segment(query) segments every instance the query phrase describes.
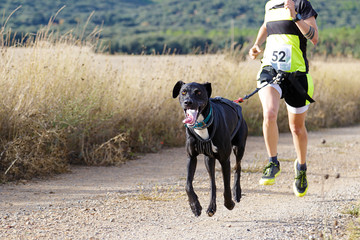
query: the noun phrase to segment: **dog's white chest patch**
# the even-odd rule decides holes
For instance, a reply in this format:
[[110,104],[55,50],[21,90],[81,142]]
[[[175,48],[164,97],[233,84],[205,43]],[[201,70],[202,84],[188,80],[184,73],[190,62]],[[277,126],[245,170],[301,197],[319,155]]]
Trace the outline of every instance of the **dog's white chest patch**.
[[[207,129],[206,128],[204,129],[195,129],[195,133],[200,136],[203,140],[208,140],[209,138],[209,134]],[[203,115],[201,114],[200,114],[197,120],[198,122],[202,122],[204,119]]]
[[209,138],[209,134],[207,129],[197,130],[199,129],[194,129],[195,133],[199,136],[204,140],[208,140]]

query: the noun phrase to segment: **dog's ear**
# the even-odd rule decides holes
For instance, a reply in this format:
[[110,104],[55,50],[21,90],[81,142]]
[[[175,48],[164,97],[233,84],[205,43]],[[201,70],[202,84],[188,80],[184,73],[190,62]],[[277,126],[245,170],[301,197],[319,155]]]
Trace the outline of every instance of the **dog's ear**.
[[208,96],[210,98],[212,91],[211,83],[207,82],[203,84],[206,90],[207,90]]
[[175,98],[179,95],[181,87],[185,84],[183,81],[178,81],[175,85],[173,89],[173,98]]

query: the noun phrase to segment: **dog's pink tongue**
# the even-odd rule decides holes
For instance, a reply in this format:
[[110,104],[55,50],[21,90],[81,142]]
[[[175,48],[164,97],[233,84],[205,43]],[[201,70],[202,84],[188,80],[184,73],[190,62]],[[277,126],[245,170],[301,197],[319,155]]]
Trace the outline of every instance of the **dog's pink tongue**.
[[196,120],[197,111],[195,110],[194,110],[188,109],[190,110],[186,110],[186,117],[183,121],[184,124],[194,125]]

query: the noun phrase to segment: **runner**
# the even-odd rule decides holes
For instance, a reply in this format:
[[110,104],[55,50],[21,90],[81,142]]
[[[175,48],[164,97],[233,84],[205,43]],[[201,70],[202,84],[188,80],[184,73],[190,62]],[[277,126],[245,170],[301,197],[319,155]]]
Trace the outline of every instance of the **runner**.
[[270,81],[279,74],[282,74],[283,81],[278,84],[270,84],[259,91],[259,96],[262,104],[263,112],[263,133],[266,147],[269,158],[269,163],[264,169],[263,175],[260,180],[260,185],[271,185],[275,183],[275,178],[281,173],[280,164],[277,158],[277,147],[279,135],[277,121],[280,99],[284,99],[287,106],[289,124],[297,157],[294,163],[295,171],[295,178],[293,189],[296,196],[301,197],[306,194],[308,187],[306,175],[307,132],[305,124],[306,113],[312,100],[313,90],[313,82],[311,77],[308,72],[309,68],[306,53],[307,40],[310,40],[315,46],[318,41],[318,30],[316,22],[317,13],[312,7],[308,0],[269,0],[265,7],[265,16],[263,25],[260,28],[255,43],[248,53],[253,60],[262,52],[261,45],[266,42],[261,68],[258,75],[258,87]]

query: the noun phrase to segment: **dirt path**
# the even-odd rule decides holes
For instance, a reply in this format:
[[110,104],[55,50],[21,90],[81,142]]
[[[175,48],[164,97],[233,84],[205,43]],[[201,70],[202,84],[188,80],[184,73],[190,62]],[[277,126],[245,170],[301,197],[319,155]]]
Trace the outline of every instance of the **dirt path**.
[[[57,176],[52,179],[1,185],[0,190],[0,239],[217,239],[318,239],[329,236],[333,239],[346,239],[345,232],[350,216],[342,212],[351,205],[360,202],[360,126],[347,128],[332,129],[309,133],[309,144],[308,179],[310,185],[307,196],[303,198],[296,198],[292,191],[294,153],[290,134],[280,134],[279,155],[282,165],[282,172],[274,186],[259,186],[258,181],[261,175],[260,169],[264,166],[266,157],[262,137],[249,137],[242,167],[246,171],[242,173],[241,182],[243,193],[242,201],[231,212],[223,206],[221,173],[217,171],[218,209],[214,217],[208,217],[205,212],[198,218],[194,217],[189,207],[184,188],[186,172],[185,148],[167,149],[155,154],[146,155],[119,168],[113,167],[73,167],[71,173]],[[209,202],[209,181],[201,156],[196,174],[194,186],[204,210]],[[323,178],[329,173],[329,179]],[[340,173],[340,178],[335,177]]]

